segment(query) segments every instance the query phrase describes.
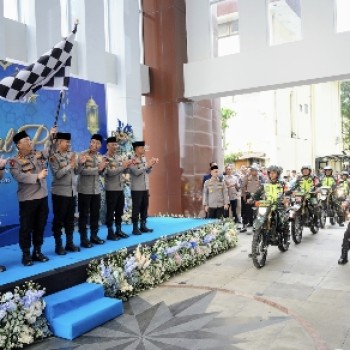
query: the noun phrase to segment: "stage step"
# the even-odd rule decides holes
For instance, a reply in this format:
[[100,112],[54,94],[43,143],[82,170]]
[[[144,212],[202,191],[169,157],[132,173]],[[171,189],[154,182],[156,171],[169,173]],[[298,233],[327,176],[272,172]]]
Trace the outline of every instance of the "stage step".
[[110,320],[119,316],[123,313],[123,303],[119,300],[105,297],[104,294],[103,286],[99,284],[89,283],[83,283],[48,296],[44,298],[46,303],[45,314],[49,322],[51,329],[55,336],[71,340],[96,327]]

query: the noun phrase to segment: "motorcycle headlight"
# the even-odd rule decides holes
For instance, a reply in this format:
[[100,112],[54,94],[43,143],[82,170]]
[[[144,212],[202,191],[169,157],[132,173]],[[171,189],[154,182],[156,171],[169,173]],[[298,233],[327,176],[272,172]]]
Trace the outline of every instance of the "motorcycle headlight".
[[345,197],[344,194],[344,190],[342,189],[338,189],[337,192],[337,196],[340,197]]
[[259,207],[258,212],[259,215],[264,216],[266,213],[268,208],[266,207]]

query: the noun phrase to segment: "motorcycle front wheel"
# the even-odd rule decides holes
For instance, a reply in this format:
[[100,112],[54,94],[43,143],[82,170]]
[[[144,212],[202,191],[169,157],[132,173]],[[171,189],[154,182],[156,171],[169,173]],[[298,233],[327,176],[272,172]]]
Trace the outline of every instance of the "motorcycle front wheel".
[[285,252],[289,249],[290,241],[290,234],[288,230],[288,233],[283,232],[282,235],[282,241],[279,243],[278,248],[281,252]]
[[252,258],[254,266],[259,269],[265,265],[267,256],[268,246],[266,239],[265,231],[262,229],[257,229],[254,233],[252,243]]
[[295,216],[295,220],[291,222],[291,230],[292,238],[295,244],[297,244],[301,243],[303,230],[302,219],[300,215]]

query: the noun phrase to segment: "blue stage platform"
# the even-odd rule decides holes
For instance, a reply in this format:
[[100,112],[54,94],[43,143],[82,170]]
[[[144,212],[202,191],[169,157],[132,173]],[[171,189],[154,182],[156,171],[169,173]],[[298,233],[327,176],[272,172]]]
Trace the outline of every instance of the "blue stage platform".
[[[0,274],[0,292],[2,287],[25,280],[35,280],[37,276],[51,274],[55,274],[55,272],[66,268],[66,270],[71,266],[76,266],[85,261],[85,265],[91,260],[126,247],[127,248],[153,241],[163,236],[175,235],[185,231],[199,227],[212,222],[212,220],[187,218],[157,217],[153,217],[148,219],[147,225],[155,230],[151,233],[145,233],[139,236],[131,235],[132,225],[123,224],[122,228],[125,233],[130,234],[129,238],[116,241],[107,241],[102,245],[96,245],[92,248],[81,248],[81,251],[77,253],[68,253],[63,256],[56,255],[54,251],[55,245],[53,236],[45,237],[44,244],[42,250],[44,254],[48,256],[50,260],[44,263],[34,262],[34,266],[24,267],[21,263],[21,258],[22,254],[18,244],[6,246],[0,248],[0,265],[5,265],[8,270]],[[107,229],[104,225],[100,227],[99,235],[102,239],[106,239],[107,235]],[[74,244],[80,245],[80,238],[78,232],[74,233]],[[61,283],[58,277],[57,284]]]

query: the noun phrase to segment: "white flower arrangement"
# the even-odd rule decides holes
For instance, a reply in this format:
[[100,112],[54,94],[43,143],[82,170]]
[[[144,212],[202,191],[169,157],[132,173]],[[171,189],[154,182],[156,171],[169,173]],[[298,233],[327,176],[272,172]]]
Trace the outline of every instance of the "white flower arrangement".
[[156,241],[152,247],[139,245],[132,254],[128,254],[127,249],[125,248],[109,255],[104,259],[95,259],[91,261],[88,267],[88,282],[103,284],[106,296],[113,297],[126,300],[132,296],[137,295],[140,291],[152,288],[168,279],[177,273],[184,271],[201,264],[211,257],[236,246],[237,238],[235,224],[228,219],[223,221],[205,225],[197,229],[186,231],[188,232],[170,238],[164,237]]
[[45,303],[42,297],[45,293],[45,289],[40,289],[39,285],[30,281],[25,283],[22,287],[16,287],[13,293],[8,291],[0,296],[0,349],[6,350],[16,348],[21,348],[26,344],[31,344],[37,340],[45,338],[52,335],[48,327],[48,323],[43,314]]

